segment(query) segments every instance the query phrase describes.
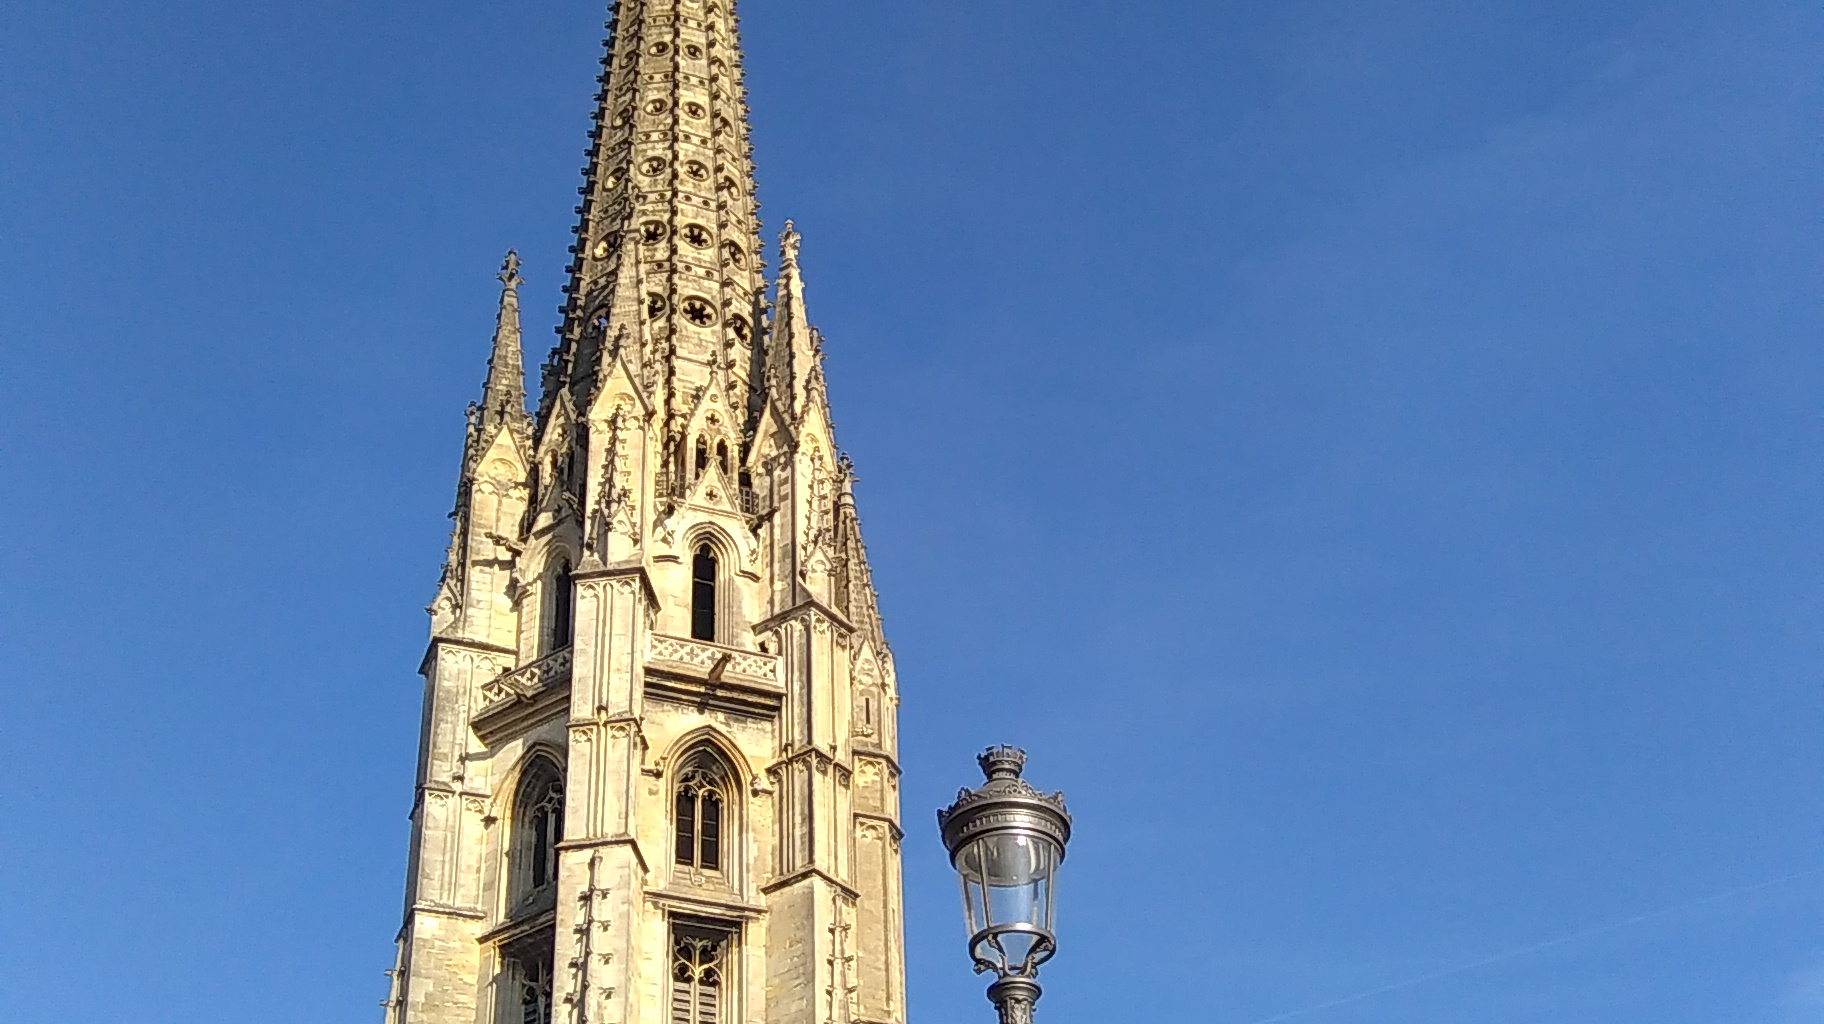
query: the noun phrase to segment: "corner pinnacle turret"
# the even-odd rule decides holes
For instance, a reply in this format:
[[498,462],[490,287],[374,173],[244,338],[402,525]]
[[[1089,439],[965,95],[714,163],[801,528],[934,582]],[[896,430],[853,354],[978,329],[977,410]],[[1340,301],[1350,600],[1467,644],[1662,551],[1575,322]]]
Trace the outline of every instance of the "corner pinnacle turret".
[[524,426],[527,417],[518,302],[518,286],[524,281],[519,274],[520,260],[515,251],[509,250],[504,259],[499,279],[502,283],[496,327],[479,416],[483,436],[502,425]]

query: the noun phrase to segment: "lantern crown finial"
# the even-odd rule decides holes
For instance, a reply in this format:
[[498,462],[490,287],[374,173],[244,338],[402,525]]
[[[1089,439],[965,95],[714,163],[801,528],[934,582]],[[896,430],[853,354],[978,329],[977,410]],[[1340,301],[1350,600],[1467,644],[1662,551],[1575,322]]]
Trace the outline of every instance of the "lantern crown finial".
[[992,781],[1018,779],[1022,773],[1026,758],[1025,750],[1003,744],[989,748],[977,757],[978,763],[987,780]]

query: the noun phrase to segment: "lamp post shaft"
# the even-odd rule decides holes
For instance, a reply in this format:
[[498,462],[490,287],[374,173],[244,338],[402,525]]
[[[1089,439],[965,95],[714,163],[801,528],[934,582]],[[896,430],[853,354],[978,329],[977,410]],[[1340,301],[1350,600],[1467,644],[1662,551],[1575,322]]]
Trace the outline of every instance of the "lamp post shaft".
[[1010,977],[998,980],[989,987],[987,994],[998,1010],[1000,1024],[1033,1024],[1034,1007],[1041,994],[1041,988],[1037,982],[1029,978]]

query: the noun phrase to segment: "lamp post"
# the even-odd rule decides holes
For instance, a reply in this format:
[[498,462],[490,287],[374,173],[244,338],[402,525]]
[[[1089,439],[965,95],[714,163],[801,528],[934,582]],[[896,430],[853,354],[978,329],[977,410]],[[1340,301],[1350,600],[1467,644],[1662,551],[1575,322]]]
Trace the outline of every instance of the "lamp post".
[[986,994],[998,1009],[1001,1024],[1031,1024],[1034,1005],[1042,993],[1037,980],[1038,969],[1057,949],[1052,929],[1054,877],[1070,837],[1071,822],[1062,793],[1042,794],[1021,778],[1026,753],[1005,745],[990,748],[977,757],[987,781],[977,790],[962,789],[953,805],[937,812],[943,841],[961,880],[970,954],[977,973],[992,971],[997,975]]

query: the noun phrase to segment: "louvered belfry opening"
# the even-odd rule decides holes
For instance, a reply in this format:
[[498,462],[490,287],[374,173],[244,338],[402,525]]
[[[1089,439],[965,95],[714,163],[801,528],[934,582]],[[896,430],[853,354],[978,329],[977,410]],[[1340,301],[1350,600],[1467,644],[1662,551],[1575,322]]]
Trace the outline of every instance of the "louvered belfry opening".
[[731,934],[724,930],[703,926],[678,924],[673,927],[672,958],[672,989],[670,1024],[718,1024],[724,1018],[723,1003],[727,986],[726,964],[729,959]]

